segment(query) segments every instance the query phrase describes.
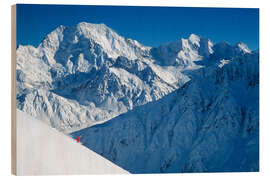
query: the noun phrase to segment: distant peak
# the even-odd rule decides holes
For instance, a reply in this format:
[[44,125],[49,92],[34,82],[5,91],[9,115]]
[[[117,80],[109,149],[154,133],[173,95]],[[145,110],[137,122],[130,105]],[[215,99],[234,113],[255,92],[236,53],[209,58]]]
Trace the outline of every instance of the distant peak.
[[251,53],[251,51],[246,44],[242,42],[238,42],[236,45],[236,47],[240,49],[242,51],[246,53]]
[[192,33],[191,35],[190,33],[189,39],[191,40],[195,40],[200,39],[200,36],[197,35]]

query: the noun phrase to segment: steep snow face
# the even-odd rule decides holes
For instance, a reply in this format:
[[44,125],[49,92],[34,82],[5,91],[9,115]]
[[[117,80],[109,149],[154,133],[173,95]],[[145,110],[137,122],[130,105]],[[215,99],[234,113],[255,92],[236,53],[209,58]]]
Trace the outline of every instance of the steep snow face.
[[[137,41],[129,39],[125,39],[103,24],[80,23],[72,27],[67,27],[61,26],[46,36],[39,46],[35,48],[31,46],[19,46],[17,50],[17,107],[35,117],[46,117],[49,121],[50,125],[55,128],[66,133],[96,124],[110,119],[137,106],[156,100],[173,91],[189,80],[187,76],[172,68],[164,68],[154,63],[150,55],[150,48],[142,45]],[[176,76],[174,72],[178,72]]]
[[82,144],[91,149],[132,173],[189,172],[197,172],[258,171],[259,167],[259,71],[258,53],[242,55],[234,58],[220,66],[216,64],[194,71],[190,75],[192,79],[179,89],[161,99],[136,108],[109,121],[103,124],[97,125],[72,133],[74,138],[80,135]]
[[171,42],[160,46],[160,47],[151,49],[152,56],[160,61],[159,63],[163,65],[177,65],[183,68],[196,68],[196,63],[195,65],[194,61],[199,61],[203,59],[208,57],[209,55],[213,53],[212,46],[213,46],[212,42],[208,39],[201,37],[198,36],[192,33],[188,39],[184,39],[182,38],[174,42]]
[[[80,83],[70,83],[74,81],[74,76],[68,76],[64,79],[60,79],[60,81],[55,81],[57,87],[54,92],[68,98],[75,99],[80,103],[86,105],[92,102],[97,106],[101,106],[104,107],[105,105],[109,108],[109,104],[114,105],[111,107],[120,106],[115,104],[121,101],[126,108],[131,110],[133,105],[144,104],[150,101],[158,99],[176,89],[179,84],[183,84],[185,81],[184,77],[181,82],[176,79],[170,79],[161,75],[159,69],[152,64],[148,64],[140,60],[135,60],[131,61],[124,57],[118,57],[111,66],[104,66],[99,70],[95,70],[95,69],[88,74],[82,74],[75,79],[80,79]],[[116,111],[123,111],[118,108]]]
[[17,110],[17,175],[21,176],[30,175],[56,175],[89,174],[126,174],[129,173],[99,155],[83,146],[71,138],[51,128],[38,119],[36,119],[21,111]]
[[46,87],[48,88],[52,81],[51,75],[49,71],[50,67],[43,61],[39,58],[41,58],[37,49],[31,46],[19,46],[16,51],[17,61],[17,82],[23,82],[24,85],[28,88],[42,87]]

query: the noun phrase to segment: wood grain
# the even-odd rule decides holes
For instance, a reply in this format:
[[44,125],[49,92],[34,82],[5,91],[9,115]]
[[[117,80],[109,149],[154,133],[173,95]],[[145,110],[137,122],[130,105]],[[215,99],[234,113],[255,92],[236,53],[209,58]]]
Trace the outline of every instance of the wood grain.
[[12,174],[17,175],[17,142],[16,115],[16,5],[13,5],[11,8],[11,170]]

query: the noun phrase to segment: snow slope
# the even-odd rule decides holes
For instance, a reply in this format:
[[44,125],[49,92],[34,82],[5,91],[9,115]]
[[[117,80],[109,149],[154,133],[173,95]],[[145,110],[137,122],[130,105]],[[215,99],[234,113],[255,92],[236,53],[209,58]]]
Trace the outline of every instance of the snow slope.
[[126,174],[128,172],[119,167],[97,154],[78,143],[69,137],[51,128],[38,119],[35,119],[27,114],[17,109],[17,173],[19,175],[53,175],[84,174]]
[[[91,149],[132,173],[209,172],[224,172],[259,171],[259,60],[258,53],[252,53],[248,52],[230,59],[230,61],[220,62],[217,58],[215,63],[200,69],[187,72],[191,80],[185,84],[179,89],[173,92],[159,100],[137,107],[126,113],[114,118],[103,124],[97,125],[72,133],[72,137],[81,136],[82,144]],[[218,52],[215,57],[222,54]]]

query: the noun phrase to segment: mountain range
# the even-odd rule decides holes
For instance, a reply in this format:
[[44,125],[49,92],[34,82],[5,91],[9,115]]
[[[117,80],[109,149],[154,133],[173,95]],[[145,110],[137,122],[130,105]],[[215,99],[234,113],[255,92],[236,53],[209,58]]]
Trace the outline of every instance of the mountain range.
[[93,24],[84,22],[71,27],[60,26],[45,37],[38,47],[19,45],[16,52],[17,68],[17,109],[43,120],[52,127],[75,138],[81,136],[82,144],[132,173],[191,172],[258,171],[259,167],[259,50],[252,51],[242,42],[232,45],[226,42],[214,43],[209,39],[192,34],[187,38],[183,38],[155,47],[147,47],[135,40],[124,38],[104,24]]

